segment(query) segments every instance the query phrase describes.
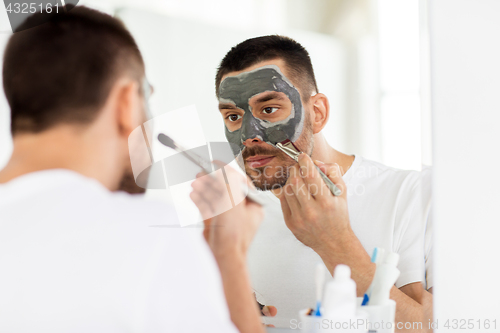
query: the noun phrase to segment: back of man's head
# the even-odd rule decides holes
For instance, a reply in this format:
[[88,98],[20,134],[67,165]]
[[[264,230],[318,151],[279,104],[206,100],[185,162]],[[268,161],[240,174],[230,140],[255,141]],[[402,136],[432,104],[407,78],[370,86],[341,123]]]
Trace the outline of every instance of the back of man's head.
[[288,76],[298,87],[304,100],[307,100],[314,92],[318,92],[317,85],[310,57],[306,49],[296,41],[288,37],[276,35],[269,35],[248,39],[231,48],[221,62],[216,75],[216,95],[219,96],[219,87],[223,77],[227,74],[233,72],[240,71],[264,61],[278,59],[282,59],[285,63]]
[[[5,94],[11,110],[11,129],[13,135],[24,132],[37,133],[62,123],[77,124],[87,124],[93,121],[105,103],[114,83],[119,77],[127,75],[140,83],[144,75],[144,61],[133,38],[120,21],[106,14],[84,7],[77,6],[65,13],[54,14],[47,22],[30,29],[15,33],[11,37],[5,50],[3,68],[3,83]],[[24,24],[30,26],[35,21],[44,19],[41,14],[33,14]]]

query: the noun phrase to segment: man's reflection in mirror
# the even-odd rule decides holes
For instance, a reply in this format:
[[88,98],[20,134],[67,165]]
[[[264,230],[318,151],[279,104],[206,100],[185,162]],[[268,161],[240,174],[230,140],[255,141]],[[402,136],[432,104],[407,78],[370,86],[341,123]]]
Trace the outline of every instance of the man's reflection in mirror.
[[[375,247],[399,254],[400,275],[390,293],[390,297],[397,302],[396,322],[423,322],[424,312],[432,313],[432,291],[430,211],[429,169],[421,172],[400,170],[367,159],[357,154],[351,155],[340,152],[326,141],[323,131],[331,113],[337,112],[330,108],[328,99],[318,88],[310,58],[306,49],[290,38],[275,35],[249,39],[233,47],[222,60],[216,76],[216,93],[227,139],[236,147],[234,154],[243,157],[245,171],[256,187],[263,191],[269,202],[263,223],[250,249],[249,258],[252,281],[256,291],[263,295],[273,312],[266,322],[282,327],[288,327],[299,310],[315,304],[314,270],[317,263],[322,261],[331,274],[338,264],[347,264],[357,285],[357,296],[362,298],[373,278],[376,266],[369,259]],[[298,177],[315,165],[333,177],[341,177],[346,186],[344,195],[339,197],[327,196],[314,192],[317,188],[309,186],[316,181],[314,171],[307,177]],[[276,148],[271,135],[277,130],[283,132],[305,155],[298,163]],[[348,214],[339,214],[341,206],[348,204]]]

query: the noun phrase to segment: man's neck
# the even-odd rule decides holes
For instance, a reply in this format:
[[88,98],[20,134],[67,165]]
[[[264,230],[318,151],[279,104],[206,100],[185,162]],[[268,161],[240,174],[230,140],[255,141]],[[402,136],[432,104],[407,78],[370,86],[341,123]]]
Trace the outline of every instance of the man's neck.
[[110,190],[114,189],[118,186],[120,172],[104,161],[109,161],[109,144],[97,142],[91,130],[87,131],[73,126],[61,126],[56,128],[39,133],[24,133],[16,134],[13,139],[14,149],[11,157],[4,169],[0,171],[0,183],[5,183],[20,176],[33,172],[52,169],[68,169],[97,180]]
[[313,160],[317,160],[329,164],[337,163],[339,166],[343,174],[345,174],[352,164],[354,160],[354,156],[345,154],[338,151],[331,147],[326,140],[323,135],[319,134],[314,136],[314,149],[311,157]]

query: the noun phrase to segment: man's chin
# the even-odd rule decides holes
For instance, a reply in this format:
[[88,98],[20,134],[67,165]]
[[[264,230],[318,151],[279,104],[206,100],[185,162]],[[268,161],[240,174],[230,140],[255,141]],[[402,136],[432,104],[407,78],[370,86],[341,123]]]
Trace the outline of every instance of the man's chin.
[[258,176],[252,175],[253,174],[247,172],[247,174],[250,178],[251,179],[254,186],[259,190],[264,191],[268,191],[274,189],[279,189],[283,187],[286,183],[288,177],[286,176],[278,178],[274,177],[266,177],[262,175],[262,174]]
[[289,166],[285,165],[280,165],[274,166],[270,165],[263,167],[255,168],[251,168],[245,165],[245,169],[246,173],[250,178],[256,188],[262,191],[266,191],[274,189],[278,189],[282,187],[286,184],[288,177],[288,170]]
[[274,189],[278,189],[284,186],[285,185],[280,183],[282,182],[270,182],[252,179],[252,182],[256,189],[260,191],[268,191]]
[[125,172],[120,182],[119,186],[118,191],[122,191],[126,192],[130,194],[142,194],[146,192],[146,189],[138,186],[136,182],[132,173],[133,172]]

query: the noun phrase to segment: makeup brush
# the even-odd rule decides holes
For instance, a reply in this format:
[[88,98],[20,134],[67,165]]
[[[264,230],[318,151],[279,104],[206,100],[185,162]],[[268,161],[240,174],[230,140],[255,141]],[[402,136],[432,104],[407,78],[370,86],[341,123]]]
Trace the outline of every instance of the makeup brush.
[[[287,155],[297,162],[298,162],[298,157],[302,152],[296,147],[292,141],[288,139],[286,134],[281,130],[275,130],[269,135],[269,139],[273,145],[282,151]],[[342,191],[325,175],[317,165],[315,165],[321,177],[333,195],[337,196],[341,195]]]
[[[159,142],[168,147],[182,154],[192,162],[196,165],[200,167],[204,172],[213,177],[212,172],[212,163],[206,160],[200,156],[190,151],[183,148],[176,142],[170,137],[162,133],[158,135]],[[246,197],[250,200],[264,207],[265,202],[262,198],[258,196],[258,192],[254,189],[250,187],[244,182],[241,182],[242,190],[247,193]],[[224,169],[222,169],[224,178],[227,185],[229,185]],[[234,205],[232,198],[231,197],[231,201]]]
[[158,135],[159,142],[168,147],[182,154],[192,162],[198,166],[202,168],[205,173],[210,174],[212,173],[212,165],[198,155],[187,150],[180,146],[170,137],[162,133]]

